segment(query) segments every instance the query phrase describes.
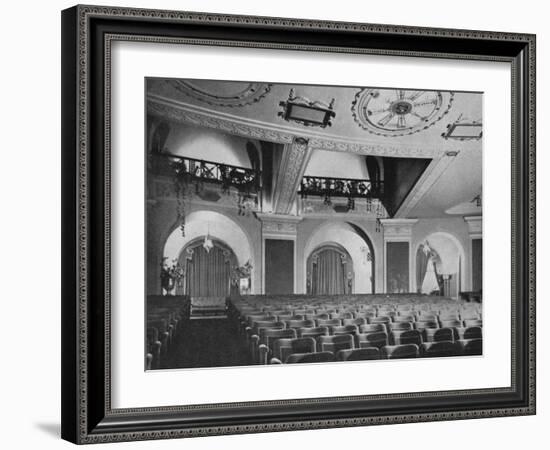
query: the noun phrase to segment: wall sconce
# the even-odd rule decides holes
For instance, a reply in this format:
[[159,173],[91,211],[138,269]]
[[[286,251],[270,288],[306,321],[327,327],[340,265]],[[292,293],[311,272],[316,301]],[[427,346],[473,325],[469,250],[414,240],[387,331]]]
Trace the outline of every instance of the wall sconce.
[[306,126],[318,126],[322,128],[332,125],[331,121],[335,116],[333,109],[335,99],[333,98],[328,104],[320,101],[312,101],[304,97],[296,96],[293,88],[291,89],[287,101],[282,101],[278,104],[284,108],[277,114],[285,120],[300,123]]

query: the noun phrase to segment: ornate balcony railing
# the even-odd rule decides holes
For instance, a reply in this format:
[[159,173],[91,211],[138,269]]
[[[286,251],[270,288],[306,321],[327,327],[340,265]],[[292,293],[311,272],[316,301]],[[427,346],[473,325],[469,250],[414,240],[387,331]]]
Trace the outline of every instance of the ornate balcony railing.
[[153,160],[156,171],[163,171],[168,167],[177,178],[184,180],[206,182],[220,184],[224,190],[231,186],[235,187],[240,191],[254,192],[259,190],[261,186],[261,172],[251,169],[210,161],[184,157],[179,156],[167,153],[156,153],[154,159],[159,158],[156,162]]
[[369,199],[380,198],[383,194],[383,181],[377,181],[374,182],[367,179],[357,179],[335,178],[311,176],[305,176],[302,180],[299,193],[303,199],[309,196],[318,196],[328,198],[335,197],[358,198],[371,198]]

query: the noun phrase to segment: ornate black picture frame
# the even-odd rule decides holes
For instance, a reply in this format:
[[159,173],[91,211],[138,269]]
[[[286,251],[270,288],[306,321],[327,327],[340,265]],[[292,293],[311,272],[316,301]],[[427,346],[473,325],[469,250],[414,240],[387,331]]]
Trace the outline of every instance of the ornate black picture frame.
[[[76,6],[62,12],[62,422],[62,437],[78,444],[291,430],[535,414],[535,35],[525,34],[288,19],[88,6]],[[512,66],[512,285],[511,386],[503,388],[288,400],[206,405],[113,409],[111,405],[111,369],[110,336],[111,330],[110,265],[110,88],[111,43],[118,40],[278,49],[507,62]]]

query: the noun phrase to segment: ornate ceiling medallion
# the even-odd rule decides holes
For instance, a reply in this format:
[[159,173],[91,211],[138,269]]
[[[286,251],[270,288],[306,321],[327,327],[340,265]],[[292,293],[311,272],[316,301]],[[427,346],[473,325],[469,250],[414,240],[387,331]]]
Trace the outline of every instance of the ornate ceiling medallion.
[[170,82],[176,90],[198,100],[213,106],[234,107],[242,107],[259,101],[267,95],[271,88],[271,84],[265,83],[243,82],[222,82],[214,80],[170,80]]
[[352,104],[352,111],[354,119],[359,126],[371,133],[382,136],[394,137],[408,135],[420,132],[432,126],[448,113],[452,105],[454,94],[450,92],[394,89],[377,89],[365,88],[358,92]]

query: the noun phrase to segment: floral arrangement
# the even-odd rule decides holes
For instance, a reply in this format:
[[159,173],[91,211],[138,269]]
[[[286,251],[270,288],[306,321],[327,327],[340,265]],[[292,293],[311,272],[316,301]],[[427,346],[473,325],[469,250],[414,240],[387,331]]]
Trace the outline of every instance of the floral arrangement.
[[233,281],[236,282],[242,278],[246,278],[250,277],[253,267],[249,259],[243,266],[239,266],[234,268],[232,276]]
[[171,263],[168,263],[168,258],[164,257],[161,263],[161,272],[160,276],[161,280],[161,287],[166,291],[167,295],[174,289],[176,283],[180,284],[182,279],[184,278],[184,272],[183,268],[176,259],[173,259]]

